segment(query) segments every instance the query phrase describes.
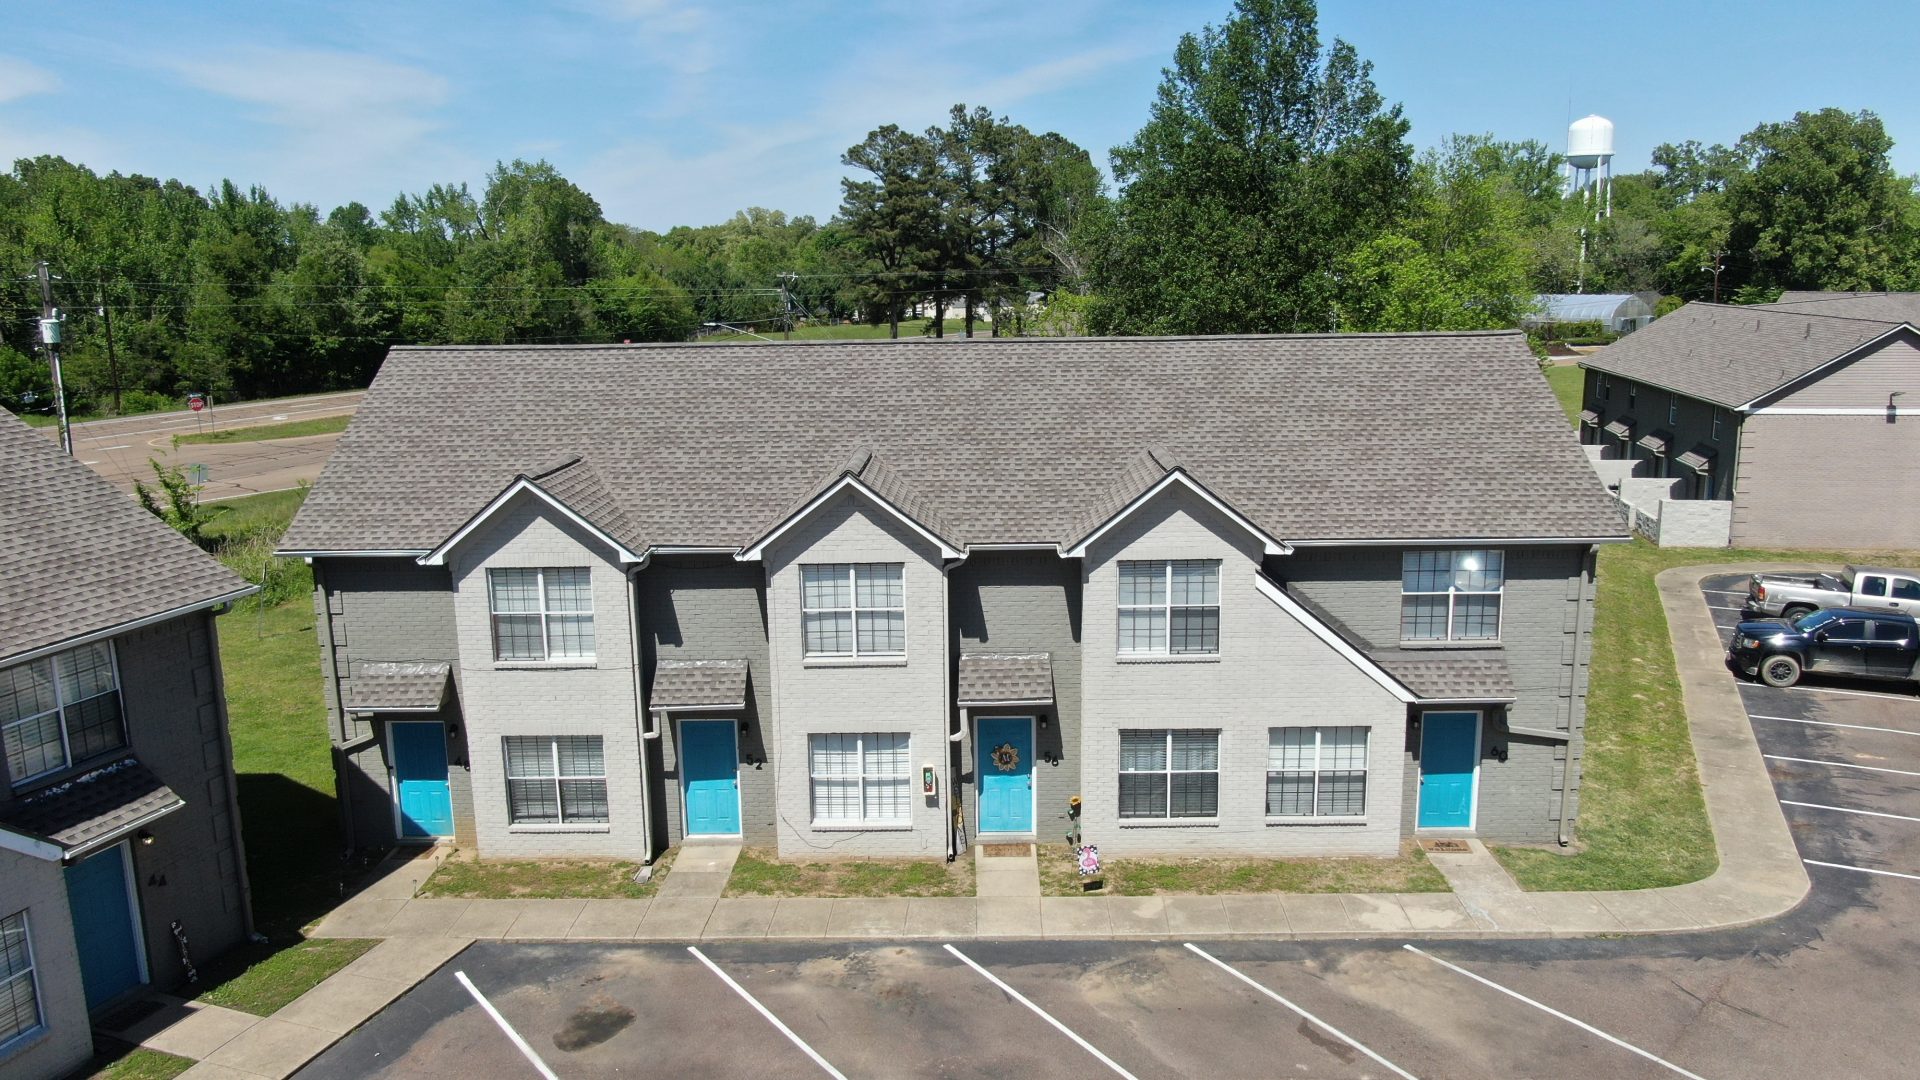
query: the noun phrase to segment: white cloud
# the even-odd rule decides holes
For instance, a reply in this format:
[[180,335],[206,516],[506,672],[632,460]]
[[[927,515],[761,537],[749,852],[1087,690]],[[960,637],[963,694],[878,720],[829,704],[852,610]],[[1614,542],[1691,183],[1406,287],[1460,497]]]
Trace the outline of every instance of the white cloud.
[[48,93],[60,87],[60,81],[54,74],[13,56],[0,55],[0,104],[37,94]]

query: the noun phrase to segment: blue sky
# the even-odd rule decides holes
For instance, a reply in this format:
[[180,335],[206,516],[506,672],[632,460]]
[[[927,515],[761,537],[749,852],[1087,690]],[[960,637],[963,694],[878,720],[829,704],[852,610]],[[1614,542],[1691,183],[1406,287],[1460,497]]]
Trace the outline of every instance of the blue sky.
[[[939,122],[952,102],[985,105],[1037,131],[1056,130],[1091,150],[1097,162],[1144,123],[1155,86],[1180,34],[1226,17],[1229,2],[989,1],[938,4],[799,0],[760,4],[660,0],[266,3],[104,1],[46,6],[34,19],[14,18],[0,44],[0,160],[53,152],[98,168],[176,177],[204,188],[224,177],[261,183],[283,201],[388,205],[395,194],[442,181],[478,182],[496,159],[544,157],[599,199],[610,218],[653,229],[717,221],[750,204],[827,217],[839,202],[840,152],[884,122],[917,129]],[[1809,19],[1810,4],[1778,2],[1465,3],[1328,0],[1321,7],[1322,38],[1344,37],[1372,62],[1382,94],[1403,104],[1422,148],[1454,131],[1542,139],[1562,149],[1567,120],[1597,111],[1617,123],[1617,172],[1643,168],[1653,145],[1690,138],[1728,143],[1761,122],[1828,105],[1877,111],[1896,140],[1895,167],[1920,172],[1920,107],[1904,48],[1920,18],[1916,4],[1851,3],[1845,18]]]

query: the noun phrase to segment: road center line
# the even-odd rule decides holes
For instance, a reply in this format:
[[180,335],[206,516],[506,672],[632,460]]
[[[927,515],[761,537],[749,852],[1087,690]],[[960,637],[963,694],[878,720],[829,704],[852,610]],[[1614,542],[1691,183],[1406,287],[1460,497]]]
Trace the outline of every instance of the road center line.
[[1045,1021],[1110,1068],[1114,1073],[1129,1080],[1138,1080],[1133,1075],[1086,1040],[1060,1022],[1016,990],[950,944],[945,944],[946,950]]
[[1812,860],[1803,859],[1803,863],[1812,866],[1844,870],[1880,876],[1887,876],[1909,880],[1920,881],[1920,875],[1909,874]]
[[544,1062],[533,1049],[481,992],[474,985],[463,971],[455,971],[455,978],[502,1030],[545,1080],[558,1080],[557,1076]]
[[1208,953],[1191,943],[1185,943],[1186,948],[1254,989],[1276,1001],[1316,1026],[1332,1034],[1405,1080],[1418,1080],[1414,1076],[1348,1035],[1274,991]]
[[828,1074],[839,1080],[847,1080],[843,1073],[833,1066],[739,984],[694,946],[688,946],[688,951],[756,1010],[789,1040]]
[[1411,945],[1406,943],[1403,948],[1457,973],[1547,1013],[1693,1080],[1705,1080],[1694,1073],[1578,1019]]
[[1750,719],[1776,721],[1821,726],[1899,734],[1913,736],[1920,736],[1920,732],[1885,727],[1803,719],[1755,714],[1749,714]]
[[1889,813],[1787,800],[1780,800],[1782,806],[1793,806],[1812,809],[1914,822],[1920,822],[1920,817],[1901,815]]
[[1787,762],[1804,763],[1900,775],[1920,777],[1920,772],[1880,767],[1867,766],[1835,761],[1782,756],[1778,755],[1763,755],[1765,759]]

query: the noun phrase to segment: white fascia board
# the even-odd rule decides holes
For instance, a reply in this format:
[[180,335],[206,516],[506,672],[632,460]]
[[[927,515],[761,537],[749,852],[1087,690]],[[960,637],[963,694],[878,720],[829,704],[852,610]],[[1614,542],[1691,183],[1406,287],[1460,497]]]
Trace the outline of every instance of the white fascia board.
[[734,555],[738,561],[760,561],[769,546],[818,510],[842,491],[850,488],[870,500],[912,531],[937,548],[943,559],[964,559],[965,554],[906,514],[853,475],[845,474],[799,510],[780,523],[747,548]]
[[648,711],[655,713],[709,711],[735,711],[742,710],[746,707],[744,702],[728,703],[689,705],[684,704],[650,705]]
[[433,550],[416,558],[421,565],[444,566],[452,550],[499,512],[516,496],[522,493],[530,493],[613,550],[622,564],[640,564],[647,560],[643,554],[633,552],[599,527],[564,504],[527,477],[521,475],[483,509]]
[[0,850],[7,850],[47,861],[58,863],[63,859],[65,852],[60,846],[40,839],[0,827]]
[[0,666],[12,666],[159,623],[190,613],[231,603],[260,591],[260,586],[250,584],[243,589],[79,635],[17,654],[0,657]]
[[1055,704],[1054,698],[1047,699],[995,700],[961,700],[956,702],[956,706],[970,709],[981,708],[1036,707],[1049,707]]
[[1632,536],[1624,535],[1593,537],[1505,537],[1338,539],[1293,540],[1288,543],[1294,547],[1398,546],[1403,547],[1447,547],[1537,545],[1587,545],[1631,542]]
[[1749,401],[1735,407],[1735,412],[1750,413],[1757,411],[1757,402],[1780,395],[1801,384],[1815,380],[1834,367],[1851,360],[1861,353],[1877,346],[1902,332],[1920,333],[1913,325],[1902,323],[1822,364],[1761,394]]
[[1355,648],[1303,607],[1263,574],[1255,573],[1254,580],[1257,588],[1265,595],[1312,633],[1402,703],[1413,704],[1422,700],[1367,656]]
[[323,550],[290,549],[279,549],[274,552],[274,556],[286,558],[301,558],[310,562],[315,558],[407,558],[418,559],[431,553],[425,549],[388,550],[384,549],[352,550],[329,549]]
[[1883,417],[1890,414],[1897,416],[1920,416],[1920,406],[1887,408],[1883,406],[1825,407],[1766,406],[1751,410],[1750,415],[1759,416],[1782,415],[1837,416],[1868,416]]
[[1261,542],[1266,554],[1283,555],[1292,553],[1292,545],[1271,536],[1191,477],[1182,469],[1174,469],[1158,482],[1137,496],[1085,537],[1060,552],[1063,558],[1084,558],[1090,546],[1175,483],[1185,487]]

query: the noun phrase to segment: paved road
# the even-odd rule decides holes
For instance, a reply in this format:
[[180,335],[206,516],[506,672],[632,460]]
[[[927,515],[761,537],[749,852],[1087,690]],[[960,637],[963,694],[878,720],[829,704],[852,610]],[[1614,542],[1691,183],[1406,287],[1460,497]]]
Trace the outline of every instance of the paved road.
[[[1395,942],[1195,941],[1213,960],[1180,942],[956,942],[964,960],[938,943],[732,942],[697,946],[734,987],[683,945],[478,943],[306,1068],[303,1078],[538,1075],[454,975],[462,971],[560,1078],[627,1075],[904,1076],[1162,1077],[1912,1077],[1920,1046],[1913,1010],[1920,969],[1920,698],[1909,685],[1821,683],[1786,691],[1748,685],[1740,689],[1803,857],[1837,867],[1810,866],[1814,891],[1796,912],[1769,924],[1726,932],[1628,939],[1415,941],[1419,954]],[[1710,606],[1735,607],[1736,579],[1708,581]],[[1738,613],[1719,609],[1715,618],[1729,629]]]
[[[212,500],[288,488],[316,478],[339,437],[338,433],[279,440],[172,447],[173,435],[354,413],[364,395],[363,390],[334,394],[217,406],[209,414],[186,411],[145,414],[80,423],[73,426],[75,455],[122,489],[132,491],[134,480],[151,481],[150,458],[165,464],[205,464],[209,478],[201,497]],[[42,429],[51,437],[57,437],[57,428]]]

